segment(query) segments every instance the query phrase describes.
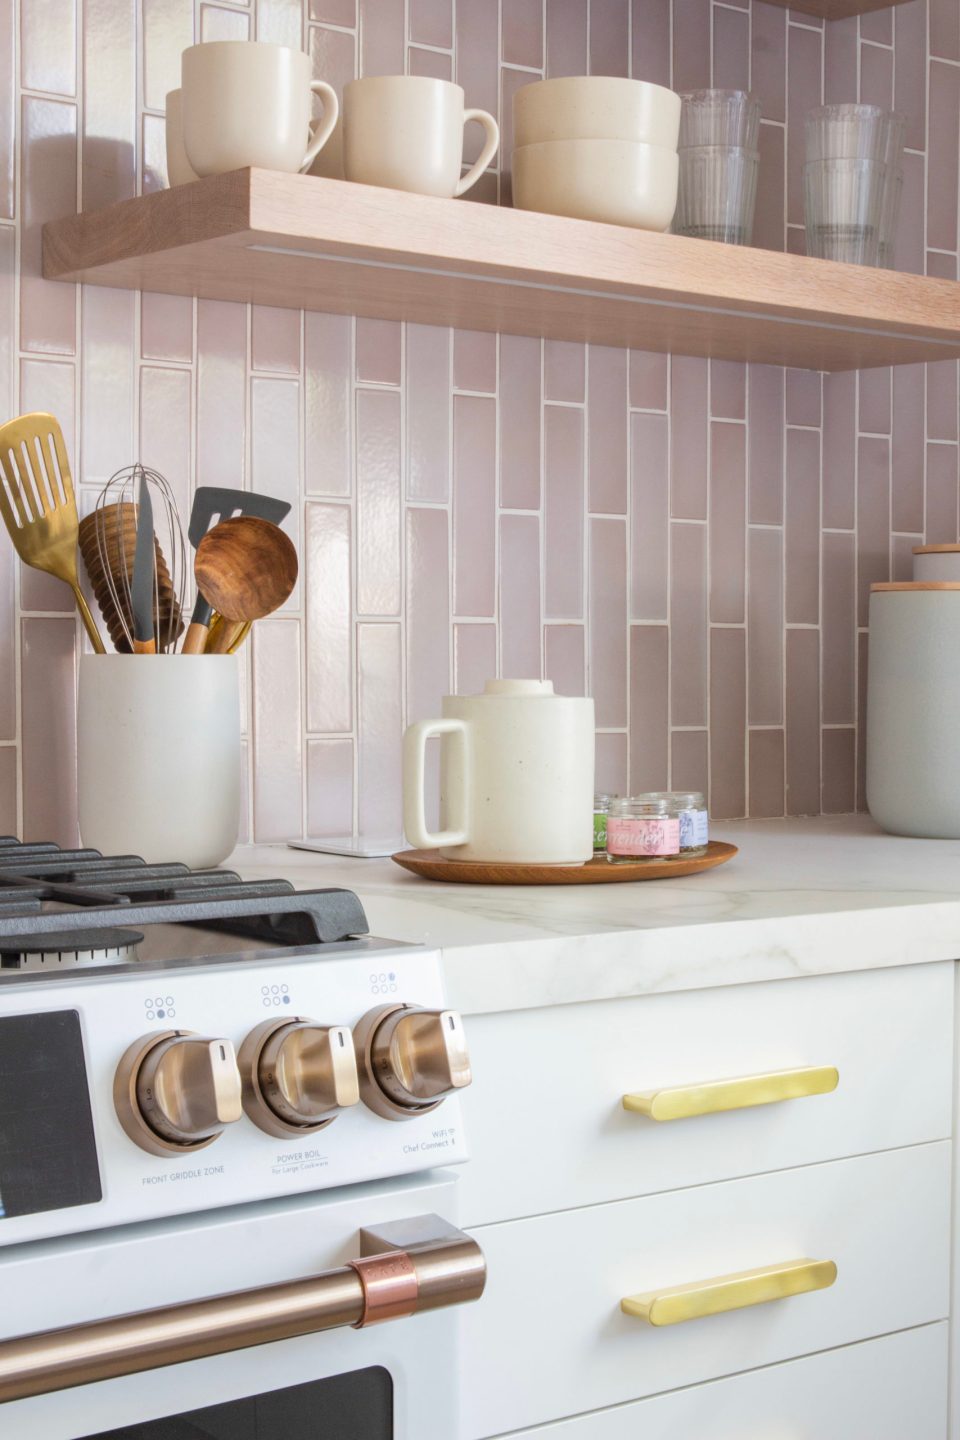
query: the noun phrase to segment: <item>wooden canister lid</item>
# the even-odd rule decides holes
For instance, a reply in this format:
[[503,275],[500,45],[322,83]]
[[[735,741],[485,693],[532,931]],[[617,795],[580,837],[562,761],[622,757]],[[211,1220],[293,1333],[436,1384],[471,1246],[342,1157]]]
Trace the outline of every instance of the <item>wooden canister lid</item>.
[[960,544],[935,544],[933,545],[921,545],[913,547],[912,552],[915,555],[928,554],[955,554],[960,553]]
[[960,591],[960,582],[929,582],[904,581],[900,582],[875,582],[871,584],[871,592],[930,591]]

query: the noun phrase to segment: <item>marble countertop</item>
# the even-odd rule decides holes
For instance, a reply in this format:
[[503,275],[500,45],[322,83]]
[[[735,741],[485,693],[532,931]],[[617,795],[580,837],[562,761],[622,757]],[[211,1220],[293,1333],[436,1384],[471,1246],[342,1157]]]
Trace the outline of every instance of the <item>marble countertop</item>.
[[363,901],[372,934],[442,948],[451,1004],[465,1013],[480,1013],[824,973],[960,958],[960,842],[915,840],[888,836],[863,816],[803,820],[728,822],[716,826],[717,836],[741,847],[733,861],[696,877],[618,885],[558,887],[482,887],[435,884],[417,879],[389,861],[329,857],[279,846],[241,847],[227,863],[247,878],[287,877],[298,888],[339,886],[353,889]]

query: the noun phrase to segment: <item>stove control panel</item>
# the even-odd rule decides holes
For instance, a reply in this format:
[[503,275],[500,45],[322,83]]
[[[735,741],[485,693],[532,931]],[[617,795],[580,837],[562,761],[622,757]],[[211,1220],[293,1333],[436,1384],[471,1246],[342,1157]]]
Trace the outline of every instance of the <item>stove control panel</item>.
[[[115,973],[68,971],[0,986],[0,1234],[0,1245],[376,1180],[464,1161],[467,1157],[458,1094],[471,1078],[463,1021],[447,1006],[438,951],[373,943],[344,952],[297,950],[238,962],[138,970],[135,964]],[[69,1081],[69,1096],[54,1088],[50,1106],[40,1115],[36,1080],[43,1065]]]

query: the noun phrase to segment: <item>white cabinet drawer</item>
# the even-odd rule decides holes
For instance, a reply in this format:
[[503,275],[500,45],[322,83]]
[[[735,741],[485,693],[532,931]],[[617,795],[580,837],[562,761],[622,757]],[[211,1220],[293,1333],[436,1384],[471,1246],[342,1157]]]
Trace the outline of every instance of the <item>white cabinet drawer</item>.
[[[482,1302],[462,1312],[464,1436],[472,1440],[644,1397],[945,1318],[948,1312],[951,1146],[940,1143],[479,1228],[475,1233],[487,1256],[489,1280]],[[621,1298],[801,1259],[834,1260],[839,1273],[833,1287],[659,1329],[620,1312]]]
[[662,1440],[807,1440],[944,1440],[947,1426],[947,1325],[937,1324],[771,1367],[530,1430],[511,1432],[510,1440]]
[[[950,963],[686,992],[470,1018],[469,1037],[476,1085],[462,1094],[472,1159],[460,1178],[464,1220],[472,1225],[647,1194],[948,1137],[951,1133],[954,966]],[[840,1085],[832,1093],[661,1123],[622,1108],[624,1094],[814,1066],[837,1067]]]

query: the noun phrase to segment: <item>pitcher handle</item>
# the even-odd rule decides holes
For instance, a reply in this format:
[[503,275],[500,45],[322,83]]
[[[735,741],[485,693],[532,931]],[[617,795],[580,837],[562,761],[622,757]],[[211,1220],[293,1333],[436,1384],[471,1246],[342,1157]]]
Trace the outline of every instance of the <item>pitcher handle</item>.
[[313,81],[310,87],[312,93],[319,95],[323,101],[323,115],[311,137],[310,143],[300,170],[301,175],[308,171],[335,128],[339,115],[339,101],[336,93],[330,85],[323,81]]
[[[461,719],[439,719],[417,722],[407,727],[403,742],[403,784],[404,830],[409,843],[420,850],[467,844],[467,726]],[[425,807],[425,784],[426,742],[433,736],[451,736],[450,743],[461,746],[461,783],[458,794],[449,798],[452,810],[451,828],[433,834],[427,829]]]

